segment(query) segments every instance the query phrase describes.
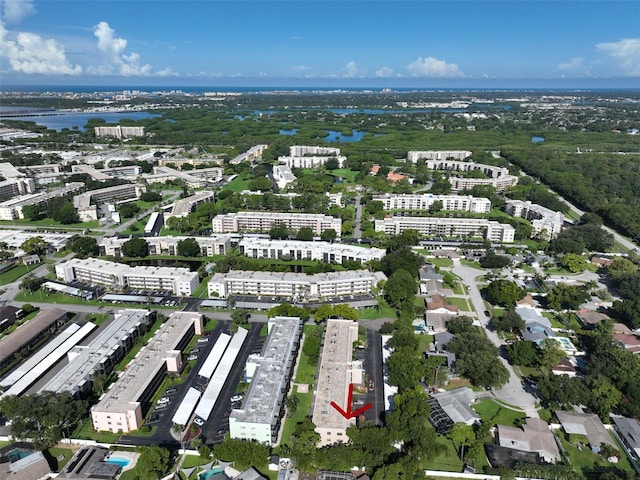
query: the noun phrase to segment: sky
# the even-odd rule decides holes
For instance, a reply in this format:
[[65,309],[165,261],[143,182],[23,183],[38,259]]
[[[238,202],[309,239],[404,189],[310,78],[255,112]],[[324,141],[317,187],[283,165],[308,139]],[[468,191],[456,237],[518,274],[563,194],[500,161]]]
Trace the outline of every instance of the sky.
[[513,0],[491,1],[398,1],[354,0],[349,1],[141,0],[0,0],[0,85],[84,85],[323,86],[450,87],[595,87],[640,88],[640,0],[572,1]]

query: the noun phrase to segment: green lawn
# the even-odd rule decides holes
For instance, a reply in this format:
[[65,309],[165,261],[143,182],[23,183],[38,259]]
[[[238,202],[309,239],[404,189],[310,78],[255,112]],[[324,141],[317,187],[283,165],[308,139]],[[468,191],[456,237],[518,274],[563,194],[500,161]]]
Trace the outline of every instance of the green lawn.
[[451,259],[447,258],[429,258],[428,261],[433,264],[437,267],[442,268],[446,268],[451,267],[453,266],[453,262]]
[[454,472],[462,472],[463,464],[460,460],[459,455],[452,441],[444,436],[438,435],[437,438],[437,443],[446,449],[444,453],[433,458],[425,459],[422,463],[422,468],[430,470],[434,470]]
[[110,314],[106,313],[102,313],[98,314],[92,314],[86,317],[86,320],[92,322],[98,326],[102,325],[110,316]]
[[74,453],[71,449],[66,448],[62,448],[52,447],[47,450],[43,451],[43,453],[53,471],[56,472],[60,472],[72,457]]
[[[309,363],[307,356],[302,352],[301,352],[299,361],[296,372],[295,382],[300,383],[313,385],[315,378],[317,366]],[[318,325],[304,325],[303,331],[306,338],[322,327]]]
[[291,436],[295,429],[296,424],[304,420],[311,412],[311,403],[314,395],[311,388],[308,393],[302,394],[297,392],[297,387],[295,387],[296,391],[291,394],[299,399],[298,408],[291,418],[285,419],[282,437],[281,438],[281,445],[287,444],[291,445]]
[[32,271],[40,266],[40,263],[35,265],[19,265],[1,274],[0,275],[0,285],[5,285],[11,283],[15,281],[24,275]]
[[588,447],[584,446],[579,450],[577,446],[567,441],[564,435],[560,430],[555,432],[568,456],[571,464],[572,465],[580,469],[591,468],[598,464],[601,466],[609,465],[625,471],[632,471],[632,468],[626,456],[620,446],[618,446],[621,457],[616,465],[610,464],[600,455],[592,452]]
[[469,312],[473,310],[472,309],[469,305],[467,299],[463,298],[457,298],[447,297],[446,301],[450,304],[459,307],[461,311]]
[[93,429],[91,419],[87,419],[87,421],[73,433],[72,437],[82,439],[89,439],[94,440],[98,442],[112,444],[117,442],[120,436],[119,434],[115,434],[110,432],[98,432]]
[[518,422],[526,418],[526,414],[521,411],[516,411],[501,405],[491,399],[485,398],[473,405],[474,410],[479,414],[483,422],[487,422],[493,425],[517,426]]
[[478,261],[470,261],[463,258],[460,259],[460,264],[464,266],[465,266],[478,269],[482,269],[481,265],[480,264]]
[[45,227],[50,227],[59,230],[80,230],[96,228],[100,225],[97,220],[88,222],[84,222],[72,224],[63,224],[55,220],[49,218],[45,218],[40,220],[34,221],[26,219],[20,219],[8,221],[0,221],[0,225],[7,225],[12,226],[23,225]]
[[205,276],[207,277],[203,278],[200,284],[193,293],[192,297],[203,298],[208,298],[208,280],[209,280],[211,276]]
[[75,304],[86,304],[100,306],[100,302],[96,300],[91,300],[87,301],[82,299],[54,292],[48,292],[41,288],[38,290],[31,293],[27,290],[22,290],[15,296],[15,301],[27,303],[39,302],[50,303]]
[[396,319],[396,314],[395,309],[389,306],[383,298],[379,297],[378,302],[379,308],[368,308],[359,310],[359,318],[364,319],[391,318]]
[[234,192],[239,192],[244,190],[248,190],[248,184],[249,182],[240,176],[237,176],[234,180],[227,184],[222,190],[230,190]]

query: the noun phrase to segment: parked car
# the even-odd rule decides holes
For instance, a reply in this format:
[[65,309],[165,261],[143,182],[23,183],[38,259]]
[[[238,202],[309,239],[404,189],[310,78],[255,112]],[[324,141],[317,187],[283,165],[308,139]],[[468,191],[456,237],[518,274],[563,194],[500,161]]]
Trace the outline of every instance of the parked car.
[[238,394],[231,397],[230,401],[233,403],[234,402],[239,402],[243,399],[243,395],[242,394]]
[[204,421],[204,420],[199,417],[195,417],[193,423],[199,426],[203,426],[205,422]]
[[198,356],[192,354],[187,357],[187,361],[191,361],[199,359],[198,358]]
[[177,388],[174,387],[170,387],[172,388],[168,388],[165,392],[165,395],[169,395],[177,392]]
[[202,337],[197,340],[198,343],[205,343],[209,341],[209,338],[205,337]]
[[170,402],[170,398],[165,396],[165,397],[160,398],[157,403],[160,404],[168,403]]

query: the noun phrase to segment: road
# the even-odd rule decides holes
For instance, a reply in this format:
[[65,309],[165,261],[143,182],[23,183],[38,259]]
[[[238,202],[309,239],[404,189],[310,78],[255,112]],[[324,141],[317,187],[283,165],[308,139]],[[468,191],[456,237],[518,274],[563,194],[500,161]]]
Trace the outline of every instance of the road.
[[[509,372],[509,379],[508,383],[498,390],[492,390],[492,395],[497,399],[508,404],[516,406],[522,409],[530,417],[539,417],[536,408],[536,401],[535,397],[526,391],[521,380],[515,373],[512,367],[503,356],[499,356],[500,360]],[[452,272],[459,276],[467,287],[471,301],[476,312],[479,320],[486,333],[488,339],[503,352],[505,345],[494,330],[488,328],[489,318],[484,312],[485,308],[484,302],[475,281],[476,277],[484,273],[486,271],[459,265],[454,265]]]
[[362,217],[362,206],[361,201],[363,195],[359,194],[355,196],[355,207],[356,209],[354,226],[353,237],[355,239],[361,239],[362,237],[361,225]]

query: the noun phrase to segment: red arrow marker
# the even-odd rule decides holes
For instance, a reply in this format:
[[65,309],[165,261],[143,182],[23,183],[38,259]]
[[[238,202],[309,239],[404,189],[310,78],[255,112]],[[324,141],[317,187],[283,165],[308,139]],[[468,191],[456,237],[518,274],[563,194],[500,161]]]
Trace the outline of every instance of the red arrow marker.
[[331,401],[331,406],[335,408],[345,419],[350,419],[358,416],[373,406],[369,403],[354,411],[352,411],[353,388],[353,384],[350,383],[349,386],[347,406],[347,410],[346,412],[339,406],[335,402]]

